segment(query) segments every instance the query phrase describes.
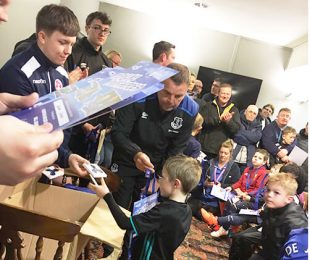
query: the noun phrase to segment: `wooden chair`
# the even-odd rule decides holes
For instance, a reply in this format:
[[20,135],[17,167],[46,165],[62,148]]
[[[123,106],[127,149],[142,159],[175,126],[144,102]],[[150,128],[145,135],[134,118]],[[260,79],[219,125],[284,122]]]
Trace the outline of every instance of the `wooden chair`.
[[16,207],[3,204],[0,203],[0,259],[3,259],[4,252],[5,254],[4,260],[22,260],[21,249],[24,248],[23,239],[21,236],[20,232],[23,232],[35,235],[39,237],[36,244],[36,253],[35,260],[39,260],[43,247],[43,237],[56,240],[58,241],[58,246],[53,259],[61,259],[65,242],[72,242],[74,238],[79,232],[81,227],[78,223],[71,222],[67,220],[66,221],[38,214],[33,211],[25,210]]
[[[25,247],[23,239],[20,232],[32,234],[38,237],[36,244],[35,260],[39,260],[43,249],[43,238],[52,239],[58,241],[58,246],[53,259],[62,259],[63,247],[66,242],[72,242],[74,238],[80,231],[81,227],[78,223],[38,214],[34,211],[24,209],[3,203],[0,203],[0,259],[11,260],[21,260],[22,258],[21,250]],[[105,178],[107,185],[111,191],[116,191],[119,187],[120,183],[120,179],[116,174],[105,168],[102,169],[107,173],[107,178]],[[70,176],[76,176],[75,174],[66,169],[65,171],[65,175]]]

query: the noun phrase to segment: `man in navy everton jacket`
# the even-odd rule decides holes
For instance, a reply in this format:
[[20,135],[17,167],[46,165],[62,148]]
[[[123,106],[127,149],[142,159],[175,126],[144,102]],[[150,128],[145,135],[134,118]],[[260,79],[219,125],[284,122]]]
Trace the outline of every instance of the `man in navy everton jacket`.
[[189,72],[186,66],[179,64],[171,63],[168,67],[178,70],[178,74],[164,81],[164,89],[144,99],[116,111],[116,120],[113,126],[111,134],[114,149],[111,170],[117,172],[122,179],[118,192],[113,194],[117,203],[123,207],[128,208],[131,201],[137,200],[142,187],[144,187],[146,180],[143,173],[147,169],[158,172],[161,168],[165,160],[170,156],[182,153],[186,146],[191,133],[193,124],[198,111],[198,105],[190,98],[186,94],[189,81]]
[[[67,73],[62,66],[71,52],[72,46],[76,41],[76,37],[80,29],[77,18],[69,8],[63,6],[51,4],[43,7],[39,12],[36,19],[36,27],[37,41],[29,48],[23,52],[15,56],[6,63],[0,71],[0,92],[6,92],[18,95],[27,95],[36,92],[41,96],[45,95],[51,92],[69,85]],[[59,154],[58,158],[56,162],[60,167],[71,167],[78,175],[86,175],[86,171],[79,166],[87,160],[75,154],[71,153],[68,147],[68,142],[70,138],[71,131],[67,129],[64,133],[64,142],[58,150]]]

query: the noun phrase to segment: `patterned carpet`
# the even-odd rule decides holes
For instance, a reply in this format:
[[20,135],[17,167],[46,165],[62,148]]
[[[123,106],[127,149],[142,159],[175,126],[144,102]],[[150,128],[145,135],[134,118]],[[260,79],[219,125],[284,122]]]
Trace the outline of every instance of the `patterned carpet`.
[[180,247],[176,250],[175,255],[175,260],[203,260],[228,259],[228,255],[230,244],[230,239],[228,238],[215,239],[210,236],[211,231],[205,223],[193,218],[190,230]]

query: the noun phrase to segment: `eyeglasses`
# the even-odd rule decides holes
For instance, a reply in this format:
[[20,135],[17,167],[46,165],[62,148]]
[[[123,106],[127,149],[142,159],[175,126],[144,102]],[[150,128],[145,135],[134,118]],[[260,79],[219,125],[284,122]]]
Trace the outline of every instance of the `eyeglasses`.
[[93,27],[89,27],[94,30],[98,33],[103,33],[104,36],[107,36],[111,34],[111,31],[107,28],[104,29],[100,26],[91,26]]

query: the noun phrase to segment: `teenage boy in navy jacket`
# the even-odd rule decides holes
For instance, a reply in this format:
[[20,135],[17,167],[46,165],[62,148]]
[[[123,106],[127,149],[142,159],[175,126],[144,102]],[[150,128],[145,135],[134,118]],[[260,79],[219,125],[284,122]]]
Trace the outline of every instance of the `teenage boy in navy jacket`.
[[[69,8],[59,5],[51,4],[43,7],[36,16],[36,27],[37,41],[29,48],[25,52],[15,56],[6,63],[0,71],[0,92],[6,92],[18,95],[28,95],[36,91],[41,96],[69,85],[67,72],[64,70],[63,65],[70,54],[77,35],[80,29],[77,18]],[[56,163],[63,168],[71,167],[73,171],[80,175],[86,175],[87,173],[81,166],[87,160],[76,154],[72,154],[68,148],[68,144],[71,134],[71,130],[69,129],[64,131],[64,140],[58,151],[58,158]]]

